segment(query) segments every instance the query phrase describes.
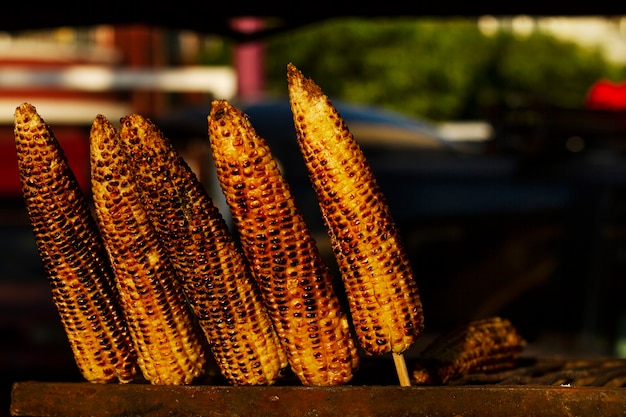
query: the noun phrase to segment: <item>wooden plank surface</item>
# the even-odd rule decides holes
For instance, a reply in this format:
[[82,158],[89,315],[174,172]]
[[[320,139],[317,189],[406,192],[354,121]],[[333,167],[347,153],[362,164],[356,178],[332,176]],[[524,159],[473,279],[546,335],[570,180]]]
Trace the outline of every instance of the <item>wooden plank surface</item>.
[[529,416],[622,416],[626,414],[626,388],[520,386],[457,386],[435,387],[362,386],[316,387],[288,386],[239,387],[203,385],[183,386],[155,386],[143,384],[93,384],[85,382],[47,382],[25,381],[12,384],[11,416],[63,416],[67,417],[154,416],[265,416],[369,417],[374,416]]

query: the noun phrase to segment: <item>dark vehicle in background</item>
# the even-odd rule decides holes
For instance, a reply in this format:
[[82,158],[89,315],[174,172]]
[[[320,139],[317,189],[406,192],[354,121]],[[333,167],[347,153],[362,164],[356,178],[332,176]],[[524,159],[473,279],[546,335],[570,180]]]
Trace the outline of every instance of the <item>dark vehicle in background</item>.
[[[453,155],[453,149],[447,141],[439,135],[437,127],[433,124],[371,106],[358,105],[342,102],[333,102],[355,136],[375,170],[381,170],[388,166],[403,163],[397,159],[400,154],[407,161],[419,156],[429,158],[444,154]],[[267,141],[286,179],[289,183],[301,210],[315,232],[319,232],[322,226],[316,201],[311,188],[303,161],[297,146],[294,126],[288,99],[265,99],[258,101],[235,103],[249,118],[257,133]],[[210,108],[205,106],[182,110],[155,120],[158,126],[179,145],[194,139],[207,143],[207,118]],[[214,191],[213,195],[219,202],[220,198],[219,191],[211,183],[215,178],[207,175],[208,186]],[[206,160],[206,165],[212,165],[210,155]]]

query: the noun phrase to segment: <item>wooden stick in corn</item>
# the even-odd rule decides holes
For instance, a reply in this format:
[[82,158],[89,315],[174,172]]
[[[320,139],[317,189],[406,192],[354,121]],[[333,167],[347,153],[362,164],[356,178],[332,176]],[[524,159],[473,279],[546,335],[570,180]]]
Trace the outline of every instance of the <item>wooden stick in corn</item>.
[[150,120],[139,115],[130,115],[122,119],[120,133],[142,196],[142,202],[168,251],[181,279],[188,299],[209,342],[213,354],[224,377],[233,385],[251,385],[272,384],[282,376],[282,370],[287,367],[287,359],[244,257],[232,236],[226,223],[202,184],[172,144]]
[[120,144],[118,132],[105,117],[98,115],[94,121],[90,132],[91,171],[92,189],[96,215],[101,232],[114,269],[116,280],[138,358],[139,366],[146,380],[153,384],[166,385],[188,384],[203,373],[205,363],[203,339],[195,324],[194,319],[172,265],[139,199],[139,195],[129,169],[127,159]]
[[445,384],[462,377],[476,373],[494,372],[509,369],[514,367],[525,345],[525,341],[510,320],[499,317],[490,317],[482,319],[474,320],[443,334],[434,340],[420,353],[412,371],[413,381],[421,385]]
[[[353,321],[360,345],[370,356],[391,352],[395,355],[400,355],[415,342],[423,330],[422,306],[415,277],[395,223],[370,166],[358,144],[343,120],[319,86],[302,74],[293,64],[288,64],[288,85],[291,107],[299,145],[329,233],[332,247],[342,275]],[[398,373],[403,385],[408,385],[403,358],[397,356]]]
[[96,383],[115,382],[130,382],[136,373],[136,358],[124,316],[119,304],[119,298],[103,242],[85,195],[69,165],[63,150],[53,133],[31,104],[25,103],[16,108],[14,129],[17,152],[19,174],[24,198],[40,256],[50,284],[54,303],[59,313],[79,370],[87,381]]
[[213,101],[209,119],[209,135],[218,176],[246,255],[255,277],[261,288],[275,326],[287,352],[291,368],[303,384],[319,386],[343,384],[351,380],[354,368],[359,364],[356,345],[351,336],[347,316],[341,309],[339,299],[333,287],[332,277],[324,263],[313,238],[278,167],[266,141],[258,135],[245,115],[225,100]]

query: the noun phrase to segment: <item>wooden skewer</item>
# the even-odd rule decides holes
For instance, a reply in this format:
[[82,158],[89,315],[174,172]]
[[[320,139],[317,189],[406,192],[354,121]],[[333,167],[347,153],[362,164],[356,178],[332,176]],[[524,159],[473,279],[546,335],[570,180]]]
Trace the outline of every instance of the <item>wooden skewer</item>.
[[394,363],[399,380],[401,386],[405,387],[407,386],[411,386],[410,376],[409,375],[404,356],[400,354],[393,352],[392,355],[393,355]]

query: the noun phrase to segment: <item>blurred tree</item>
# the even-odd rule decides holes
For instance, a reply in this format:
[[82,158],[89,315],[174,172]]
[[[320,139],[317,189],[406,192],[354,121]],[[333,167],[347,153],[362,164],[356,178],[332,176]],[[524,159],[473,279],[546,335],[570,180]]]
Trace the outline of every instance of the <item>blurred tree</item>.
[[601,78],[618,79],[624,76],[624,69],[608,63],[599,51],[586,49],[573,43],[560,41],[553,37],[539,33],[535,33],[526,38],[519,38],[506,31],[491,40],[490,49],[491,53],[484,72],[476,78],[478,90],[475,94],[477,104],[484,106],[502,104],[510,106],[539,102],[549,105],[574,108],[582,107],[586,95],[592,84]]
[[581,107],[588,89],[599,78],[615,79],[624,76],[624,70],[612,66],[597,52],[538,33],[522,38],[502,30],[493,36],[483,35],[474,19],[388,18],[351,18],[329,20],[268,38],[266,48],[267,87],[270,93],[286,94],[286,63],[292,62],[320,85],[329,96],[356,102],[380,105],[406,113],[435,120],[477,118],[484,108],[504,104],[541,102],[552,106]]

